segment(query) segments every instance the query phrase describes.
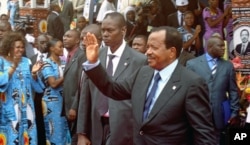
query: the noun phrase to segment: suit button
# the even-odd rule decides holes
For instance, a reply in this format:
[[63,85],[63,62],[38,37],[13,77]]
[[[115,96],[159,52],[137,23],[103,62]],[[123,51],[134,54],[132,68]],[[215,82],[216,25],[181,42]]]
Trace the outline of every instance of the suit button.
[[139,132],[140,135],[144,135],[144,132],[142,131]]

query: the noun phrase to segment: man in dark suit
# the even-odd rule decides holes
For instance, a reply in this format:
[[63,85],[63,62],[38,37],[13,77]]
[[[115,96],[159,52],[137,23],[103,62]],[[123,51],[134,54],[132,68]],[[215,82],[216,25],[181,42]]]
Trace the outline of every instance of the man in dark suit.
[[98,59],[97,42],[92,34],[87,34],[86,53],[88,61],[84,63],[84,68],[87,75],[92,81],[103,93],[112,98],[118,100],[130,99],[131,97],[134,122],[134,144],[139,145],[150,145],[154,144],[161,145],[187,145],[188,130],[190,127],[193,134],[193,139],[194,144],[211,145],[215,145],[214,127],[213,127],[211,110],[206,82],[200,77],[187,69],[178,63],[178,58],[180,54],[182,46],[182,37],[175,28],[167,27],[159,27],[153,29],[148,39],[148,49],[146,53],[148,60],[149,66],[144,66],[138,69],[139,71],[121,81],[114,81],[110,78],[108,76],[100,64]]
[[224,111],[222,107],[222,103],[229,98],[230,102],[231,116],[228,121],[230,122],[237,114],[239,107],[239,103],[238,105],[239,99],[237,85],[236,86],[235,72],[232,63],[221,58],[224,55],[225,49],[224,41],[220,37],[216,36],[212,36],[208,41],[207,46],[207,53],[203,54],[203,55],[191,60],[187,62],[187,68],[190,69],[205,79],[208,85],[210,102],[212,106],[213,117],[216,130],[216,134],[217,138],[216,140],[218,145],[220,142],[220,134],[226,126],[228,124],[224,122],[224,117],[223,115]]
[[235,49],[235,53],[234,51],[235,56],[238,55],[242,56],[249,55],[250,55],[250,50],[249,35],[249,31],[246,29],[242,29],[240,33],[240,36],[242,43],[238,44],[237,45]]
[[80,38],[80,33],[76,30],[69,30],[64,34],[63,39],[63,43],[68,52],[67,61],[64,71],[64,83],[63,88],[64,110],[67,117],[68,122],[72,137],[72,145],[76,144],[77,142],[76,127],[78,103],[78,97],[76,96],[76,92],[79,86],[81,75],[82,69],[80,69],[82,64],[86,59],[85,55],[83,50],[79,48]]
[[177,12],[175,12],[171,14],[168,15],[167,21],[167,25],[173,27],[177,28],[181,26],[183,26],[184,22],[184,14],[188,9],[188,4],[189,4],[188,0],[176,0],[176,4]]
[[[92,145],[133,145],[133,126],[132,128],[133,122],[131,103],[131,100],[117,101],[113,100],[106,97],[98,90],[92,82],[88,81],[84,85],[85,89],[82,89],[80,100],[78,115],[78,126],[77,124],[78,131],[77,131],[79,139],[78,144],[83,134],[87,134],[90,138]],[[107,47],[101,48],[100,53],[100,60],[103,67],[108,66],[110,59],[109,55],[114,55],[116,56],[111,60],[113,63],[112,75],[114,80],[121,80],[126,78],[137,71],[140,67],[146,64],[146,56],[136,51],[127,45],[124,39],[123,39],[126,33],[126,22],[122,14],[117,12],[113,12],[106,15],[102,22],[101,29],[102,27],[103,41]],[[103,105],[105,105],[105,101],[107,104],[107,109],[104,111],[101,110]],[[88,118],[92,121],[90,122],[86,122],[83,117]],[[88,117],[84,116],[89,113],[90,111],[91,113]],[[90,130],[90,135],[87,131]],[[85,107],[89,105],[89,107]]]
[[72,1],[66,0],[54,0],[53,3],[54,4],[60,5],[59,6],[61,10],[60,17],[62,21],[64,28],[64,32],[68,31],[70,29],[70,25],[73,19],[74,13],[74,9]]
[[50,7],[51,12],[50,13],[47,18],[47,23],[48,25],[47,30],[48,34],[54,38],[58,39],[62,41],[62,38],[64,34],[64,30],[63,25],[64,25],[61,20],[59,16],[59,15],[61,11],[59,5],[55,4],[51,4]]

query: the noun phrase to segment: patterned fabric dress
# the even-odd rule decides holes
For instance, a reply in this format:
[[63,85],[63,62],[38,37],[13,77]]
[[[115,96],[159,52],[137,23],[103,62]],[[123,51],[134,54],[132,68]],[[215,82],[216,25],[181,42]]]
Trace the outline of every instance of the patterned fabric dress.
[[65,145],[71,142],[69,140],[70,137],[68,135],[69,131],[66,118],[63,116],[61,116],[63,105],[62,90],[62,86],[56,87],[58,88],[53,88],[48,85],[47,79],[50,77],[55,77],[56,79],[60,78],[63,74],[63,71],[60,66],[58,66],[55,62],[50,59],[48,59],[44,62],[46,63],[43,67],[41,71],[45,86],[46,86],[42,100],[42,106],[44,118],[46,135],[46,140],[47,144],[61,145]]
[[35,118],[34,105],[32,95],[32,88],[37,92],[42,92],[42,83],[39,83],[39,81],[33,81],[30,68],[30,60],[23,57],[20,62],[18,66],[12,76],[13,77],[9,77],[8,71],[12,64],[8,61],[0,57],[0,117],[0,144],[5,145],[37,145],[37,133],[36,129]]

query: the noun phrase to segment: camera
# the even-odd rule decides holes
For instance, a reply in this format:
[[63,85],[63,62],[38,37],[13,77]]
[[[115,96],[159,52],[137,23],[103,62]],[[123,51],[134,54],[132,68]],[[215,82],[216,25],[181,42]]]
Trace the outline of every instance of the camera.
[[37,18],[30,16],[32,15],[27,15],[25,16],[19,16],[19,18],[14,20],[15,26],[16,29],[19,30],[25,30],[25,32],[27,28],[28,29],[33,28],[33,24],[36,19]]

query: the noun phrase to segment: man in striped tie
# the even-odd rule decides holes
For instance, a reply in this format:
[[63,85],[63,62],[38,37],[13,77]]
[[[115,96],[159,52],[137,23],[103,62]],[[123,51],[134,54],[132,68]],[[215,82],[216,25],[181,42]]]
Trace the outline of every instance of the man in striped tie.
[[[235,75],[235,71],[231,62],[227,61],[222,58],[225,50],[225,46],[222,38],[217,36],[213,36],[208,39],[207,48],[207,52],[203,55],[191,60],[187,62],[187,67],[205,79],[208,85],[209,89],[210,98],[210,102],[212,106],[213,116],[215,127],[217,139],[217,145],[219,145],[221,141],[223,142],[221,135],[225,128],[228,123],[232,123],[234,118],[237,114],[239,107],[239,99],[236,82]],[[226,106],[222,105],[226,100],[230,102],[230,106],[228,106],[229,110],[224,110]],[[225,119],[225,112],[230,112],[232,115]]]

